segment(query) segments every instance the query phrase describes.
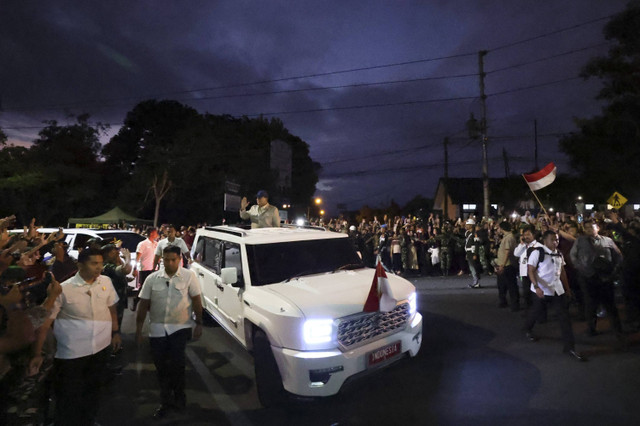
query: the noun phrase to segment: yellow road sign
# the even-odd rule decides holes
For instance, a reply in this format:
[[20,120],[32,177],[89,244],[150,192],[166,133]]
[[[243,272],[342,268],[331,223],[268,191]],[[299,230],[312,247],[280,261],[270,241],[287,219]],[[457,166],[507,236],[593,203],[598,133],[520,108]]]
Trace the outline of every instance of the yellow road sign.
[[607,203],[613,208],[618,209],[622,207],[628,200],[618,192],[614,192],[612,196],[607,200]]

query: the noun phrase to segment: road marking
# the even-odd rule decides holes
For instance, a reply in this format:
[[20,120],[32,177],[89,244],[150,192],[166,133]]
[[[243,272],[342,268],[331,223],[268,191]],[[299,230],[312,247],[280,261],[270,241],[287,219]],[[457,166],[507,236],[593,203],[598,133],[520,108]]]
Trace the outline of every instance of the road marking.
[[222,411],[233,426],[246,426],[253,425],[249,419],[244,415],[238,406],[225,392],[218,382],[211,374],[205,365],[191,348],[187,347],[185,351],[187,357],[202,380],[209,391],[218,408]]

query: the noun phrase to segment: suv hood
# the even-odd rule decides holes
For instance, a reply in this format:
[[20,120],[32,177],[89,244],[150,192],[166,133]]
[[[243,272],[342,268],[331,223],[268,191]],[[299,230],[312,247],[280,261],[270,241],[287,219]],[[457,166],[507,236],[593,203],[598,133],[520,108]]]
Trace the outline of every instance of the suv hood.
[[[294,279],[287,283],[280,283],[263,286],[262,289],[267,290],[287,299],[301,310],[306,318],[331,318],[335,319],[361,312],[372,285],[375,269],[370,268],[351,271],[343,271],[302,277]],[[388,279],[392,292],[392,297],[399,302],[408,298],[415,288],[410,282],[403,278],[388,273]]]

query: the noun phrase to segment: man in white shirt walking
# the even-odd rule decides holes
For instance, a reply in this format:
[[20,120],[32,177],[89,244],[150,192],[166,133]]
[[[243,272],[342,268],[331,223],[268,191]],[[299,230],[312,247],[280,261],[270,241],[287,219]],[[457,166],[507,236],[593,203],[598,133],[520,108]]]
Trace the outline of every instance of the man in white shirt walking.
[[[56,396],[55,417],[55,425],[93,425],[98,411],[100,391],[103,382],[106,366],[111,350],[119,350],[121,342],[116,309],[118,297],[110,279],[102,274],[103,258],[100,249],[86,248],[78,255],[78,274],[61,284],[62,292],[56,300],[50,318],[42,325],[42,330],[47,330],[55,319],[53,332],[57,343],[54,367],[54,388]],[[41,350],[44,339],[41,337],[37,343],[37,351]]]
[[182,238],[177,237],[177,228],[173,225],[167,225],[167,237],[159,241],[156,247],[153,266],[153,270],[157,269],[160,260],[163,255],[163,251],[166,247],[171,246],[176,246],[180,248],[181,254],[185,256],[188,262],[191,262],[190,251],[188,247]]
[[195,313],[195,327],[193,331],[193,340],[199,339],[202,333],[202,317],[201,286],[196,274],[192,271],[181,267],[181,249],[177,246],[170,245],[163,250],[163,260],[164,268],[149,275],[142,286],[136,320],[136,339],[139,345],[142,341],[142,330],[148,311],[150,315],[149,333],[151,350],[160,386],[161,404],[153,416],[158,419],[166,417],[172,410],[183,412],[186,407],[185,382],[185,350],[187,341],[192,338],[192,312]]
[[531,333],[535,322],[547,304],[555,305],[558,315],[558,319],[561,328],[564,351],[578,361],[586,361],[585,357],[575,350],[575,340],[569,315],[566,297],[571,295],[564,267],[565,263],[561,253],[557,250],[558,236],[554,231],[546,231],[543,235],[543,241],[544,247],[535,249],[528,257],[528,270],[531,283],[530,291],[535,294],[533,308],[529,313],[525,326],[526,337],[531,341],[538,341],[537,337]]
[[[154,271],[155,267],[154,262],[156,249],[158,244],[158,231],[154,228],[152,228],[147,231],[147,238],[139,243],[136,248],[136,264],[134,271],[134,275],[137,279],[136,290],[139,291],[147,277]],[[136,311],[137,305],[139,302],[139,298],[137,294],[134,299],[132,311]]]

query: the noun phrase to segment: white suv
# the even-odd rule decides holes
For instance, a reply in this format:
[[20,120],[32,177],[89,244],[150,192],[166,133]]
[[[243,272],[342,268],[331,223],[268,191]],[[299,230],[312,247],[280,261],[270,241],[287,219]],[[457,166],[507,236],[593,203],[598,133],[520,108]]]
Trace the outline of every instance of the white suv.
[[364,267],[347,235],[308,228],[264,228],[247,230],[234,227],[219,226],[198,229],[191,256],[197,261],[191,267],[200,276],[203,292],[203,306],[225,330],[254,355],[258,395],[262,404],[268,406],[283,402],[286,393],[303,396],[329,396],[337,393],[347,379],[359,373],[387,365],[407,355],[415,357],[421,346],[422,316],[417,311],[415,287],[405,279],[394,275],[388,276],[393,298],[399,302],[391,312],[364,313],[363,308],[373,282],[375,270]]

